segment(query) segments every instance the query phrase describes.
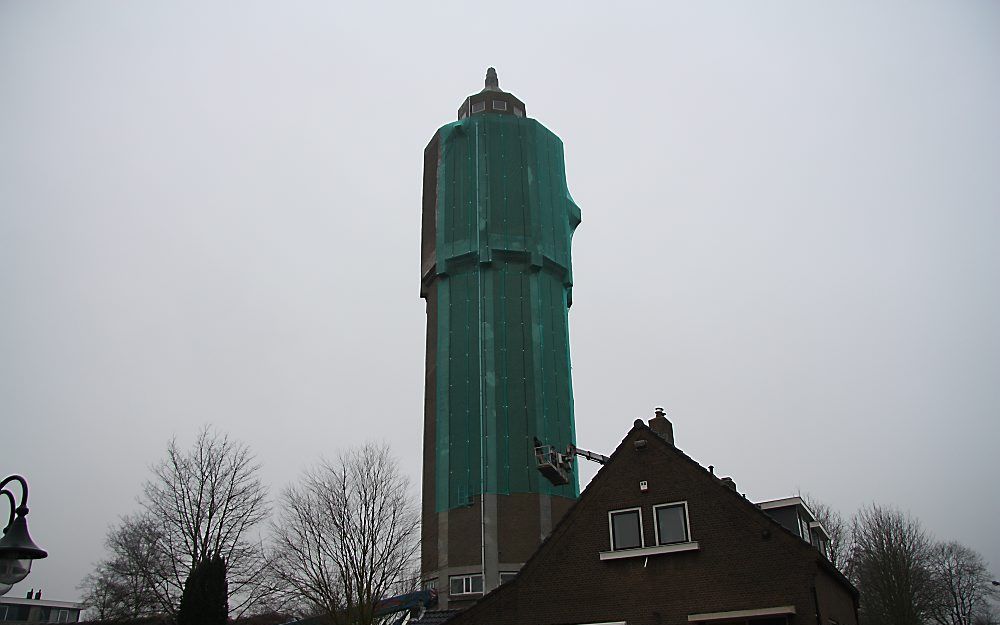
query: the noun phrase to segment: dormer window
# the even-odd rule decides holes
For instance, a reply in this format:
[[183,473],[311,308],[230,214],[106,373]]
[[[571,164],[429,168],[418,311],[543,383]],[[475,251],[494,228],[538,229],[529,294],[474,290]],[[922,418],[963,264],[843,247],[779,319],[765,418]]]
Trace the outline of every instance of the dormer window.
[[486,102],[478,102],[472,104],[471,112],[476,113],[484,111],[486,107]]
[[502,111],[507,111],[507,104],[505,101],[497,100],[492,100],[492,106],[493,110]]
[[808,520],[802,516],[799,516],[800,534],[801,538],[807,543],[811,543],[811,534]]

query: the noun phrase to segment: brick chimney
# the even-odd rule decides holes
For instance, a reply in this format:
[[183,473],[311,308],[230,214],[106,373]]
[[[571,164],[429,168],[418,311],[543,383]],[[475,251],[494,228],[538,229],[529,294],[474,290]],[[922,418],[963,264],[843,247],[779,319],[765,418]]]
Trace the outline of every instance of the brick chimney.
[[673,427],[671,423],[666,417],[663,407],[656,407],[654,417],[647,422],[651,430],[652,430],[671,445],[674,445]]

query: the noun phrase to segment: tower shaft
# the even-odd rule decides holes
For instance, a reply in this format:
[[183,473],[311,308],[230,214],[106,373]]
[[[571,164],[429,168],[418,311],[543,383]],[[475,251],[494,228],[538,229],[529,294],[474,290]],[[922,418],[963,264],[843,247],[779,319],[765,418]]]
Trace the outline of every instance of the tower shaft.
[[579,494],[576,475],[564,486],[552,486],[535,471],[534,439],[563,448],[575,442],[567,315],[572,293],[571,238],[581,216],[567,189],[562,141],[538,122],[523,116],[523,103],[488,82],[487,89],[465,101],[459,121],[440,128],[425,150],[422,232],[422,295],[427,303],[422,555],[422,579],[437,586],[442,602],[456,607],[501,583],[503,574],[516,572]]

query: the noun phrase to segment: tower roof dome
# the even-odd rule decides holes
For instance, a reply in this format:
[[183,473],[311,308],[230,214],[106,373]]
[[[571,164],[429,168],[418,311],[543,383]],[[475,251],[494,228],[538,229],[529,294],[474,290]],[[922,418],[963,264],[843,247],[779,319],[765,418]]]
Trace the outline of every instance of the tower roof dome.
[[499,89],[499,80],[495,68],[489,67],[486,74],[484,89],[478,93],[471,95],[465,99],[458,111],[458,119],[462,120],[471,115],[480,114],[504,114],[525,117],[525,108],[524,103],[512,94]]

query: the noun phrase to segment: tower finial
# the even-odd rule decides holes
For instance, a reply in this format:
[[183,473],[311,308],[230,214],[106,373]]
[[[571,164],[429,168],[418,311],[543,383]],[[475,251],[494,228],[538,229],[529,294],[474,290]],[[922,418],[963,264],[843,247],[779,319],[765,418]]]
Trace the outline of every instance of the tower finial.
[[489,67],[486,74],[485,83],[485,88],[488,90],[492,90],[499,91],[499,86],[497,74],[495,68]]

